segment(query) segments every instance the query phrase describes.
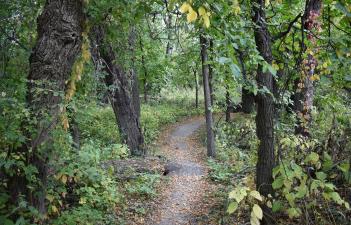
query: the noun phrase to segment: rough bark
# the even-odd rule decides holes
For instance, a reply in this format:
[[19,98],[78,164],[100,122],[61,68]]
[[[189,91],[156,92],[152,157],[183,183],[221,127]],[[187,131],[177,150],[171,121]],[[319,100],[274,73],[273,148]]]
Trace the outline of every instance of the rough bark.
[[[111,45],[105,41],[105,29],[101,26],[94,26],[91,33],[92,53],[94,61],[98,69],[102,68],[106,73],[104,81],[107,87],[109,87],[109,97],[116,119],[119,130],[122,138],[131,151],[132,155],[140,156],[145,154],[143,146],[144,142],[140,121],[140,106],[136,72],[132,69],[126,73],[121,66],[117,64],[117,57]],[[133,44],[133,40],[129,36],[129,45]]]
[[28,90],[26,99],[29,110],[33,118],[36,118],[36,123],[32,125],[33,132],[27,134],[27,143],[19,149],[26,155],[28,165],[34,165],[38,170],[38,177],[40,184],[33,190],[25,189],[28,182],[24,177],[14,177],[9,188],[11,192],[13,200],[16,201],[21,193],[26,195],[28,201],[43,214],[47,212],[45,201],[47,177],[47,165],[50,152],[51,132],[56,126],[58,122],[59,116],[62,112],[60,105],[63,101],[62,96],[57,93],[64,93],[65,89],[65,81],[68,80],[74,63],[81,49],[84,20],[83,5],[81,1],[77,0],[47,0],[42,13],[37,20],[37,24],[38,38],[29,60]]
[[215,157],[216,156],[215,145],[215,141],[213,127],[213,117],[211,109],[212,108],[211,101],[210,92],[209,79],[209,75],[208,56],[207,51],[209,43],[206,37],[202,34],[200,34],[201,57],[202,63],[202,67],[203,83],[204,89],[205,111],[206,120],[207,140],[207,155],[211,157]]
[[[256,187],[262,195],[267,196],[273,194],[272,183],[273,180],[272,175],[275,159],[274,154],[274,130],[273,126],[274,112],[273,110],[274,106],[273,98],[270,94],[264,93],[259,93],[257,96],[257,104],[256,127],[257,136],[260,142],[258,153],[258,158],[256,166]],[[255,40],[258,51],[267,63],[271,64],[272,62],[271,37],[265,22],[266,20],[264,9],[265,0],[257,0],[253,2],[252,6],[254,14],[253,21],[256,25],[254,31]],[[257,72],[257,81],[259,88],[266,87],[273,94],[273,75],[269,72],[263,72],[262,65],[259,65]],[[263,224],[275,224],[271,217],[272,214],[270,209],[264,205],[262,205],[264,213]]]
[[[309,32],[310,31],[315,28],[316,20],[320,14],[322,6],[322,0],[307,0],[304,13],[301,19],[301,23],[303,24],[301,31],[301,39],[300,56],[296,64],[299,65],[300,78],[295,81],[294,109],[297,114],[297,126],[294,132],[305,137],[310,137],[309,127],[311,123],[312,119],[311,111],[313,106],[314,90],[313,82],[311,78],[314,74],[317,62],[313,55],[309,54],[308,53],[307,58],[303,59],[303,54],[306,50],[305,39],[305,31]],[[313,42],[314,37],[309,33],[306,38]]]

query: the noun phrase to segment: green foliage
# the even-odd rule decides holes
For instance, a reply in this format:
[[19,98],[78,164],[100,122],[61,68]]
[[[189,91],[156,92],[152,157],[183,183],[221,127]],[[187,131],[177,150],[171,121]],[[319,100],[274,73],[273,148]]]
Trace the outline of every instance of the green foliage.
[[[227,209],[227,213],[231,214],[235,212],[238,208],[240,203],[246,206],[249,205],[253,205],[252,207],[250,220],[251,224],[252,225],[260,224],[260,220],[262,220],[263,216],[263,212],[261,208],[257,203],[261,204],[262,201],[263,203],[263,196],[260,195],[260,193],[254,190],[251,191],[248,187],[239,186],[230,192],[228,197],[231,202],[229,204]],[[236,200],[234,201],[231,200]]]
[[154,197],[156,196],[156,192],[155,187],[160,181],[160,175],[158,174],[141,174],[134,180],[126,185],[125,187],[127,191],[128,195],[135,196],[137,196],[141,198],[149,198]]
[[95,142],[99,142],[102,144],[107,145],[115,143],[120,143],[120,138],[116,121],[115,116],[110,106],[99,106],[94,103],[80,107],[78,111],[75,116],[76,123],[78,124],[79,130],[82,130],[81,135],[84,140],[92,140]]
[[150,144],[156,140],[161,131],[161,127],[167,124],[173,123],[177,121],[182,117],[194,115],[199,114],[202,110],[197,109],[193,107],[193,98],[189,98],[190,95],[194,95],[189,90],[181,89],[179,90],[173,89],[169,90],[163,90],[162,97],[158,102],[152,102],[149,104],[142,105],[141,116],[141,120],[145,142],[146,144]]
[[[326,152],[322,160],[319,159],[319,154],[312,152],[307,155],[304,161],[307,165],[313,165],[321,170],[317,172],[311,171],[313,167],[308,167],[307,171],[293,161],[285,161],[280,163],[280,165],[275,168],[273,172],[274,181],[271,186],[276,190],[277,196],[284,198],[284,202],[275,200],[273,204],[273,210],[275,211],[284,210],[288,214],[290,218],[302,216],[302,213],[307,213],[313,208],[316,200],[323,200],[327,202],[332,201],[339,205],[343,206],[347,209],[350,209],[349,203],[343,200],[340,196],[335,185],[332,182],[331,178],[334,174],[326,172],[331,170],[330,169],[329,165],[333,164],[329,155]],[[301,207],[302,201],[302,198],[306,207],[306,208]],[[304,212],[300,209],[306,210]]]
[[234,114],[235,122],[226,123],[222,121],[218,122],[218,127],[216,131],[216,144],[218,155],[216,160],[209,160],[210,172],[210,176],[212,180],[229,184],[229,183],[236,182],[232,180],[233,174],[247,171],[254,166],[255,160],[255,156],[250,153],[256,151],[257,145],[257,140],[255,134],[255,126],[250,116],[246,116],[241,114]]

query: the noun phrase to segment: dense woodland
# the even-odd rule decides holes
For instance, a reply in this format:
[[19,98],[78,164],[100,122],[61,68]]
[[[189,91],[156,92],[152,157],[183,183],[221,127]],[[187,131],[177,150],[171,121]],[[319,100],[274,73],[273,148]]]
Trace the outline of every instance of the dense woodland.
[[[196,190],[206,192],[206,197],[201,200],[208,208],[207,212],[184,224],[351,224],[351,8],[350,0],[71,0],[0,0],[0,224],[8,225],[45,224],[155,224],[146,219],[155,209],[152,204],[166,190],[159,187],[169,185],[167,159],[160,150],[160,137],[169,127],[186,118],[202,117],[205,121],[196,135],[203,153],[207,173],[203,176],[212,191]],[[151,159],[160,169],[152,170],[148,164]],[[135,165],[143,164],[142,169],[136,169]],[[127,172],[120,171],[129,165]]]

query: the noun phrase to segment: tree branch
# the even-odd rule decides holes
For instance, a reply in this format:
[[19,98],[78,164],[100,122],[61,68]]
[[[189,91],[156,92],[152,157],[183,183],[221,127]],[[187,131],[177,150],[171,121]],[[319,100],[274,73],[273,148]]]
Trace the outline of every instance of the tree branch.
[[299,13],[295,18],[294,20],[290,22],[286,31],[282,32],[281,32],[277,35],[273,37],[273,41],[274,41],[281,38],[285,37],[290,31],[293,26],[301,16],[301,13]]

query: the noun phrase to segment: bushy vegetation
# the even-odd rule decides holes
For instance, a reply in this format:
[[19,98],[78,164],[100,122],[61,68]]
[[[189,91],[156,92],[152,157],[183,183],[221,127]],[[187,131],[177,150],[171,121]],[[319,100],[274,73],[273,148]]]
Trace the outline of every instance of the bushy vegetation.
[[347,224],[350,217],[349,197],[351,192],[349,155],[350,151],[350,115],[349,100],[341,93],[328,93],[318,100],[313,114],[314,120],[311,137],[308,141],[300,136],[294,134],[294,119],[288,112],[279,119],[275,147],[278,158],[273,173],[273,181],[272,186],[276,194],[267,199],[256,193],[252,193],[256,188],[254,182],[256,159],[256,154],[258,143],[255,133],[254,116],[242,114],[234,114],[231,122],[219,121],[216,131],[217,137],[218,156],[216,160],[209,160],[210,172],[210,177],[215,183],[220,184],[217,195],[223,203],[222,214],[216,215],[225,223],[233,223],[243,222],[250,217],[240,217],[244,211],[248,214],[252,209],[251,220],[256,220],[254,210],[259,211],[259,209],[253,209],[254,205],[264,202],[269,207],[279,216],[278,223],[288,222],[290,224],[302,223],[306,222],[314,224]]
[[[128,221],[126,212],[130,210],[127,206],[129,199],[136,198],[146,200],[156,195],[156,188],[161,176],[157,174],[138,174],[132,171],[131,172],[136,178],[129,181],[119,181],[112,166],[107,168],[102,166],[106,161],[124,159],[130,156],[128,148],[121,142],[114,114],[110,105],[101,105],[92,102],[76,110],[74,122],[78,127],[80,132],[80,145],[79,149],[74,146],[71,134],[59,126],[53,134],[54,142],[52,159],[49,165],[50,169],[46,199],[49,203],[47,218],[50,218],[51,224],[109,224],[124,223]],[[189,110],[194,101],[191,97],[192,90],[184,90],[164,91],[163,97],[151,101],[147,104],[142,105],[141,121],[145,138],[145,143],[149,146],[150,154],[154,151],[152,143],[154,143],[165,125],[175,122],[184,117],[197,114],[202,111],[198,109]],[[10,197],[3,190],[0,199],[3,207],[0,209],[3,215],[0,219],[2,224],[11,224],[11,214],[21,215],[12,222],[19,224],[27,224],[32,216],[39,218],[36,210],[28,205],[25,200],[17,205],[10,204]],[[7,159],[8,155],[4,151],[1,156],[4,164],[0,165],[11,170],[15,166],[22,166],[16,164],[16,161]],[[137,207],[132,211],[144,215],[148,209]],[[22,165],[28,176],[32,176],[36,171]],[[11,137],[3,136],[1,140],[2,145],[6,146],[7,141],[12,141]],[[11,120],[3,124],[3,126],[10,126]],[[14,138],[19,138],[16,134],[12,134]],[[12,132],[5,132],[8,136]],[[12,128],[16,127],[12,124]]]

